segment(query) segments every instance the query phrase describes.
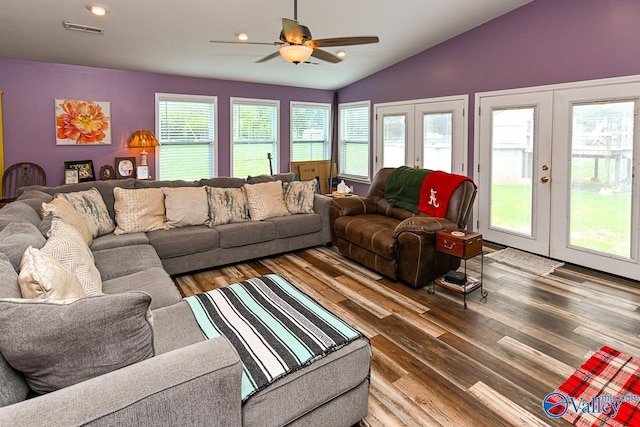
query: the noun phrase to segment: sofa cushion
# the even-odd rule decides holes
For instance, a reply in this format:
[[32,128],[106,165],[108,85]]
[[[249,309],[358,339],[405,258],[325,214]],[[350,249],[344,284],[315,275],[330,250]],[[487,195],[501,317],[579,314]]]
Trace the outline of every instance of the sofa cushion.
[[244,187],[247,199],[251,221],[258,221],[269,218],[281,216],[290,215],[284,201],[282,185],[281,180],[254,184],[246,184]]
[[274,181],[280,180],[282,182],[293,182],[297,174],[289,172],[285,173],[270,175],[266,175],[250,176],[246,179],[248,184],[253,184]]
[[206,223],[209,218],[209,208],[207,192],[205,187],[192,187],[170,188],[162,188],[165,197],[166,223],[169,228],[175,228],[193,225],[202,225]]
[[168,228],[165,218],[164,192],[159,188],[137,189],[130,190],[114,188],[116,220],[117,226],[114,231],[116,235],[135,232],[145,232]]
[[139,232],[137,233],[130,233],[121,235],[109,234],[95,238],[90,248],[93,251],[115,248],[134,245],[145,245],[150,243],[145,232]]
[[219,233],[220,245],[221,248],[229,248],[247,245],[273,240],[276,238],[275,227],[272,222],[251,222],[236,224],[228,224],[216,226],[215,229]]
[[283,197],[288,211],[292,214],[302,214],[313,213],[314,199],[314,195],[316,192],[316,180],[310,180],[308,181],[301,181],[287,182],[283,183]]
[[100,192],[95,187],[88,190],[68,193],[61,193],[61,196],[68,200],[75,209],[81,214],[85,221],[94,238],[103,235],[108,234],[114,231],[115,225],[110,215],[105,202]]
[[180,302],[154,310],[153,314],[154,320],[154,345],[156,355],[164,353],[199,342],[204,341],[204,336],[195,318],[191,309],[186,301],[180,301]]
[[277,238],[286,238],[321,231],[323,226],[322,221],[322,217],[317,214],[314,213],[310,214],[303,214],[272,218],[266,220],[263,222],[270,222],[274,224]]
[[395,260],[397,242],[394,236],[394,231],[396,227],[400,222],[399,220],[381,215],[371,214],[363,214],[363,215],[339,217],[335,220],[333,230],[336,236],[358,246],[389,260]]
[[37,213],[41,214],[41,207],[42,203],[50,203],[53,199],[53,195],[37,190],[25,190],[16,200],[28,205]]
[[63,220],[54,216],[51,229],[51,236],[43,247],[42,252],[58,261],[66,268],[72,271],[81,283],[84,291],[87,296],[99,295],[102,291],[102,281],[100,273],[94,264],[94,258],[91,251],[75,228],[68,224]]
[[197,253],[215,249],[219,247],[219,235],[217,231],[206,226],[190,226],[177,229],[152,231],[147,234],[150,243],[155,249],[159,257],[163,259]]
[[215,178],[199,179],[199,186],[205,186],[225,188],[242,188],[246,182],[246,180],[242,178],[228,177],[213,177]]
[[6,406],[23,401],[27,398],[29,392],[29,388],[22,374],[12,368],[0,353],[0,408]]
[[71,204],[67,199],[61,196],[57,196],[49,203],[42,203],[41,208],[41,215],[44,219],[50,212],[60,217],[75,228],[80,234],[88,245],[91,245],[93,240],[93,235],[84,218]]
[[21,298],[21,293],[18,280],[18,274],[6,255],[0,252],[0,298]]
[[67,304],[53,303],[42,300],[0,300],[0,351],[10,365],[23,374],[32,390],[38,393],[51,392],[141,361],[153,356],[153,331],[147,313],[152,298],[141,291],[114,295],[104,295],[79,299]]
[[150,245],[135,245],[101,250],[93,252],[96,267],[100,272],[103,281],[107,281],[119,277],[125,276],[154,267],[162,267],[161,262],[154,248]]
[[242,188],[228,188],[206,187],[208,197],[209,217],[207,224],[210,227],[217,225],[249,221],[249,214],[246,197],[245,193]]
[[45,245],[46,240],[37,227],[28,222],[15,222],[7,225],[0,233],[0,252],[5,254],[13,266],[16,272],[19,271],[20,265],[24,251],[30,246],[39,249]]
[[[152,267],[147,269],[109,280],[103,282],[103,291],[107,294],[118,294],[131,291],[142,291],[148,293],[152,298],[150,306],[152,310],[174,304],[183,300],[175,285],[169,275],[161,267]],[[155,316],[154,318],[154,328],[155,326]]]
[[19,201],[15,201],[6,205],[0,209],[0,230],[4,229],[9,224],[15,222],[28,222],[36,226],[38,226],[41,220],[39,212],[34,211],[29,205]]
[[72,271],[66,268],[56,260],[37,249],[30,247],[24,253],[20,267],[19,282],[21,293],[23,298],[33,298],[61,300],[82,298],[86,296],[82,286],[78,279]]

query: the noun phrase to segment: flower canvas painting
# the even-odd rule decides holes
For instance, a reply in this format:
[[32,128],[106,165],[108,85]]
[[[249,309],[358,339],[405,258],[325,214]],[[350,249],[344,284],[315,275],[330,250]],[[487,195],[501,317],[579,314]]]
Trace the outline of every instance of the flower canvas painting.
[[95,101],[56,99],[55,103],[56,125],[56,145],[106,145],[111,144],[111,130],[110,103],[105,101]]

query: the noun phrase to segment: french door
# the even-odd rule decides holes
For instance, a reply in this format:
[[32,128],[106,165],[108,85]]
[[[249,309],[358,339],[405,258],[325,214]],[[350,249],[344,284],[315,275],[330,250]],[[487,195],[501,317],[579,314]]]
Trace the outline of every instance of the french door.
[[477,167],[477,180],[479,187],[477,228],[487,240],[600,270],[640,280],[640,268],[638,258],[638,236],[640,204],[639,180],[633,172],[639,158],[638,111],[640,100],[640,82],[615,84],[589,84],[552,88],[548,90],[479,96]]
[[379,104],[375,106],[376,128],[376,147],[375,170],[385,167],[407,166],[439,170],[461,174],[465,172],[467,136],[464,113],[467,103],[466,97],[442,98],[403,103]]

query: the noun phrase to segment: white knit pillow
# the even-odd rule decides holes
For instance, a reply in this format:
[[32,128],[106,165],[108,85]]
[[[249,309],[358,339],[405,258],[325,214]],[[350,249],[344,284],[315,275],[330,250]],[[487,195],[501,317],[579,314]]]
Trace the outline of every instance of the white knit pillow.
[[278,181],[267,182],[255,184],[245,184],[244,189],[246,193],[250,216],[252,221],[257,221],[269,218],[290,215],[284,201],[282,183],[279,179]]
[[87,245],[76,229],[57,216],[53,216],[51,231],[51,236],[41,250],[42,253],[51,257],[62,264],[65,268],[72,271],[81,284],[86,295],[90,296],[102,294],[102,282],[100,274],[95,266],[92,252]]
[[132,189],[126,189],[115,187],[114,190],[115,201],[114,206],[116,217],[116,226],[114,234],[118,235],[127,233],[140,232],[146,232],[156,230],[167,229],[165,214],[164,194],[162,188]]
[[162,190],[165,197],[166,221],[168,228],[174,228],[192,225],[202,225],[206,223],[209,218],[209,206],[207,196],[207,192],[205,187],[179,187],[175,188],[165,187]]

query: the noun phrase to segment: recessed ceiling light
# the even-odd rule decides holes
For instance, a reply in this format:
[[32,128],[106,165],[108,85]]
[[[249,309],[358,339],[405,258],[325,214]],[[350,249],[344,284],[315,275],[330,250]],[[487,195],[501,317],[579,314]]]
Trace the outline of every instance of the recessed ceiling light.
[[335,54],[340,58],[344,58],[346,56],[346,52],[344,50],[340,50]]
[[106,16],[109,12],[108,8],[105,6],[98,4],[89,4],[91,5],[87,5],[87,9],[94,15],[99,17]]
[[249,39],[249,35],[245,32],[239,32],[235,35],[238,40],[242,41],[246,41]]

